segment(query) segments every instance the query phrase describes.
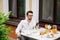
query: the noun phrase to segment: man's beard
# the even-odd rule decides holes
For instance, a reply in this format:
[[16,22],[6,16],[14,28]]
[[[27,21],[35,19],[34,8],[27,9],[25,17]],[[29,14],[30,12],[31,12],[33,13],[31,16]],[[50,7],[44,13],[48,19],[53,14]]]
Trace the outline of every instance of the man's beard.
[[29,19],[27,20],[31,20],[33,19]]

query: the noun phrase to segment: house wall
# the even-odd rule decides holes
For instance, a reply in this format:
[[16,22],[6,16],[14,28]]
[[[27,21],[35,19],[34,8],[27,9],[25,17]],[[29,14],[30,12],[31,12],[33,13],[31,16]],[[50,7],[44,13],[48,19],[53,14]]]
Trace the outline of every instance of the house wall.
[[3,10],[3,0],[0,0],[0,12],[4,11]]

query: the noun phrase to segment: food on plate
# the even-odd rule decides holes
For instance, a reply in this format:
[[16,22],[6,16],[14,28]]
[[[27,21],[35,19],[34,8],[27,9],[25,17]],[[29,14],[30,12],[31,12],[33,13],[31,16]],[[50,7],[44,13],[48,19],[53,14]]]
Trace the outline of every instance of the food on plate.
[[55,25],[53,25],[53,27],[51,31],[55,34],[56,32],[57,34],[57,26]]
[[44,30],[40,32],[40,35],[43,35],[47,33],[46,30]]
[[55,35],[57,33],[57,29],[53,29],[51,30]]
[[45,24],[45,28],[47,29],[51,29],[51,25]]
[[48,29],[48,24],[45,24],[45,28]]
[[51,32],[50,28],[49,30],[48,28],[47,32]]
[[48,38],[54,37],[54,34],[50,33],[45,36]]

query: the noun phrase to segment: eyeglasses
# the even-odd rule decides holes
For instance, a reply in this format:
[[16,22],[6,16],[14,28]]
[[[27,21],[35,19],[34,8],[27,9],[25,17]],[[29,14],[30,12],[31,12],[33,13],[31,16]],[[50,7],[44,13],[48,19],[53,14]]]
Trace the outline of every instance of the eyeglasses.
[[34,16],[32,15],[27,15],[30,16]]

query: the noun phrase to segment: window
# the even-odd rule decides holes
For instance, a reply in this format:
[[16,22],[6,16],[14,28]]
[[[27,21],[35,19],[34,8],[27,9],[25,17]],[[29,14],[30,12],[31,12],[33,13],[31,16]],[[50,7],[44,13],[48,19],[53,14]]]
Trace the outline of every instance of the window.
[[9,2],[9,11],[11,11],[11,13],[9,17],[9,20],[5,23],[8,24],[12,25],[17,26],[20,21],[21,20],[25,18],[25,1],[27,0],[9,0],[8,4]]
[[11,17],[20,18],[24,19],[25,17],[25,0],[9,0],[9,11],[11,11],[11,13],[10,17],[13,18]]
[[39,0],[39,21],[42,22],[52,23],[56,24],[60,24],[60,0]]
[[17,8],[18,12],[17,10],[18,15],[18,18],[25,18],[25,0],[18,0],[17,3]]
[[11,13],[10,17],[17,17],[17,0],[9,0],[9,11],[11,11]]
[[56,23],[60,23],[60,0],[57,0],[57,8],[56,12],[57,10],[56,15]]
[[[40,7],[40,10],[39,11],[40,11],[39,13],[40,13],[40,20],[48,22],[47,21],[50,22],[50,21],[53,21],[53,4],[54,4],[54,0],[42,0],[42,2],[41,3],[40,6],[42,6],[42,8]],[[40,3],[40,2],[39,3]],[[42,5],[41,4],[42,4]],[[41,11],[42,10],[42,11]],[[41,16],[42,15],[42,16]]]
[[53,7],[54,1],[52,0],[43,0],[43,4],[42,7],[43,5],[42,10],[42,20],[53,21]]

